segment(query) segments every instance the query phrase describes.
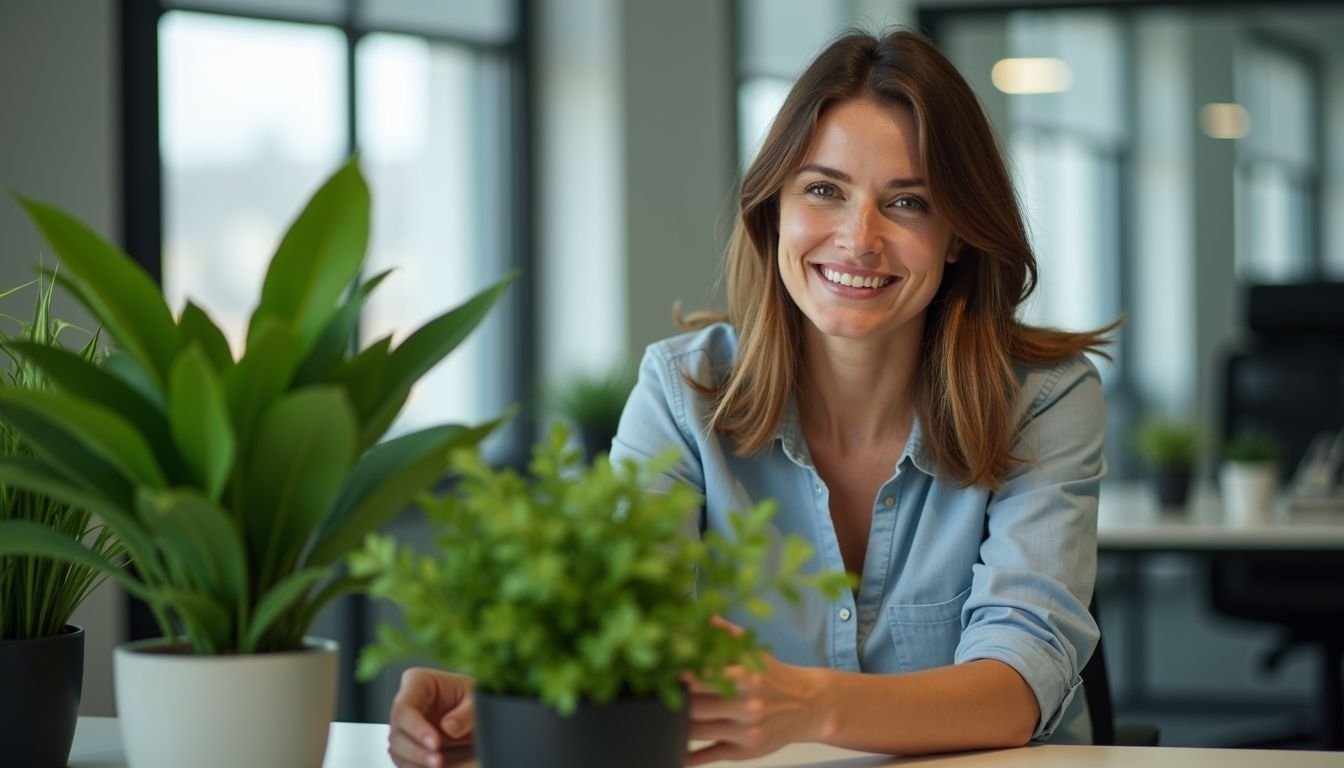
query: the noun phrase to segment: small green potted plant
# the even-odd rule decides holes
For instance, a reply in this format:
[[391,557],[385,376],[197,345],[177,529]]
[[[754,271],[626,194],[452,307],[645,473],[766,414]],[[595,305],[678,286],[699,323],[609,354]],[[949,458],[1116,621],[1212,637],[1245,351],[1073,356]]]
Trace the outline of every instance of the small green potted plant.
[[0,554],[35,553],[100,569],[150,606],[165,637],[121,646],[115,651],[114,670],[122,738],[130,763],[138,768],[312,767],[321,764],[335,703],[337,647],[331,641],[304,637],[316,614],[333,598],[363,587],[363,580],[343,572],[343,558],[445,474],[451,450],[475,445],[492,427],[442,425],[381,442],[416,381],[450,352],[486,314],[506,285],[499,283],[413,332],[394,348],[387,337],[355,352],[351,344],[362,304],[387,273],[360,280],[369,228],[369,190],[353,160],[326,181],[286,233],[268,269],[241,356],[235,360],[221,330],[192,302],[174,318],[158,286],[133,261],[72,217],[50,205],[24,199],[23,206],[64,264],[57,280],[94,315],[118,346],[98,365],[74,353],[29,342],[11,345],[26,363],[41,369],[54,386],[49,392],[0,388],[0,415],[34,447],[36,458],[0,458],[0,481],[50,496],[95,514],[116,534],[136,568],[31,522],[0,522]]
[[671,464],[671,456],[642,469],[631,461],[613,466],[604,455],[585,468],[561,424],[535,450],[528,477],[487,467],[473,453],[459,452],[455,494],[423,503],[437,542],[433,555],[421,555],[376,535],[352,559],[352,572],[373,578],[370,592],[400,605],[405,628],[381,627],[378,640],[361,657],[361,674],[368,676],[395,659],[420,658],[475,677],[476,751],[484,766],[684,766],[688,728],[684,680],[687,673],[732,692],[724,669],[735,664],[755,665],[758,642],[751,631],[737,635],[711,621],[738,606],[757,616],[769,616],[774,595],[796,600],[802,589],[815,588],[834,600],[852,583],[844,574],[804,570],[812,555],[809,544],[793,536],[772,542],[773,503],[764,503],[736,517],[733,536],[688,534],[703,501],[684,485],[662,493],[648,491],[650,476]]
[[1151,471],[1160,504],[1164,507],[1183,507],[1187,500],[1193,469],[1199,457],[1201,442],[1201,430],[1190,424],[1173,421],[1154,419],[1143,423],[1134,433],[1134,443],[1137,453]]
[[1273,500],[1278,484],[1278,465],[1279,447],[1277,441],[1267,433],[1258,431],[1245,431],[1234,435],[1223,447],[1221,465],[1219,469],[1219,487],[1225,517],[1230,522],[1240,525],[1268,522],[1273,508]]
[[[50,768],[66,765],[74,735],[82,692],[85,629],[70,624],[72,614],[106,576],[91,566],[52,560],[28,553],[0,555],[0,681],[0,744],[4,744],[6,759],[17,765]],[[121,555],[121,546],[108,528],[99,525],[87,511],[44,494],[0,482],[0,522],[20,521],[49,529],[53,534],[73,543],[86,542],[91,552],[114,563]],[[0,378],[0,387],[22,391],[42,391],[49,386],[42,372],[10,348],[17,342],[62,349],[61,334],[72,326],[50,316],[53,283],[42,279],[0,293],[0,299],[35,286],[37,296],[31,321],[25,323],[5,315],[21,326],[19,334],[0,334],[0,349],[9,357],[9,367]],[[32,460],[34,448],[7,422],[0,419],[0,459]],[[77,356],[87,361],[94,358],[97,336],[92,334]]]
[[591,461],[600,453],[609,452],[623,409],[636,381],[635,369],[626,364],[618,364],[601,373],[580,373],[569,378],[556,388],[551,397],[553,410],[576,429],[587,460]]

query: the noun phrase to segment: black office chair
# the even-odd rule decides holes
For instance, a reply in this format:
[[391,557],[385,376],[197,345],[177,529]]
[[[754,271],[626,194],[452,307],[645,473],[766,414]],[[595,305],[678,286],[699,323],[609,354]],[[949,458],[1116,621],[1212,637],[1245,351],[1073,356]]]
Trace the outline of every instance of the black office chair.
[[[1344,423],[1344,283],[1320,283],[1303,285],[1251,286],[1246,298],[1248,333],[1225,356],[1221,431],[1224,439],[1250,429],[1271,435],[1280,445],[1280,477],[1288,478],[1299,464],[1313,438],[1322,431],[1338,431]],[[1309,741],[1328,749],[1344,749],[1344,685],[1341,681],[1341,658],[1344,654],[1344,553],[1322,552],[1310,556],[1244,552],[1210,556],[1209,597],[1215,610],[1229,617],[1277,625],[1284,629],[1283,638],[1265,656],[1263,667],[1271,670],[1286,653],[1297,647],[1314,647],[1320,654],[1321,677],[1316,694],[1317,727],[1258,744]]]
[[[1103,647],[1104,632],[1101,634],[1092,656],[1082,669],[1081,675],[1084,692],[1089,711],[1094,744],[1101,746],[1158,746],[1161,731],[1156,726],[1141,724],[1116,724],[1113,702]],[[1089,610],[1100,628],[1100,616],[1095,591]]]

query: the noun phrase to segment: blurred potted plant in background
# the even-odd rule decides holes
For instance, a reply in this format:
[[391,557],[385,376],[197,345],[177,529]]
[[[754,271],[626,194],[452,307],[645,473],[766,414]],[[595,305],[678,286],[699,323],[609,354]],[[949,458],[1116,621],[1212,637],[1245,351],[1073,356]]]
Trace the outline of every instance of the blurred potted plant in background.
[[[55,768],[66,765],[74,735],[82,692],[85,629],[69,624],[72,614],[105,578],[105,573],[92,566],[48,559],[32,553],[0,554],[0,681],[0,740],[7,760],[34,768]],[[114,564],[121,561],[122,548],[109,529],[98,524],[88,511],[44,494],[0,482],[0,522],[20,522],[41,528]],[[18,335],[0,334],[0,347],[9,359],[0,387],[26,392],[47,390],[48,382],[42,371],[14,351],[15,342],[64,350],[60,337],[71,325],[50,316],[53,283],[40,279],[1,293],[0,299],[35,286],[37,294],[31,322],[4,315],[21,327]],[[0,461],[31,462],[35,450],[8,421],[0,420]],[[76,354],[83,361],[92,361],[97,345],[96,333]]]
[[1279,447],[1274,438],[1264,432],[1246,431],[1235,435],[1224,445],[1219,473],[1219,489],[1225,516],[1234,524],[1248,524],[1268,521],[1272,513],[1274,496],[1278,483],[1278,465]]
[[636,382],[636,371],[629,364],[619,364],[599,373],[581,373],[570,377],[557,387],[550,396],[551,409],[576,429],[586,461],[592,461],[599,454],[609,452],[626,402]]
[[1135,448],[1140,457],[1150,470],[1160,504],[1164,507],[1183,507],[1187,499],[1193,470],[1198,459],[1201,445],[1201,432],[1195,425],[1180,422],[1156,419],[1145,422],[1139,426],[1134,435]]
[[810,545],[795,536],[781,539],[772,530],[773,501],[737,515],[733,535],[687,533],[703,503],[700,495],[680,484],[663,493],[648,491],[650,477],[673,463],[667,456],[642,470],[632,461],[613,466],[604,455],[584,468],[561,424],[534,451],[527,477],[488,468],[473,453],[459,452],[454,462],[459,478],[455,495],[423,503],[438,545],[433,555],[421,555],[376,535],[352,559],[352,572],[373,578],[370,593],[393,601],[403,609],[405,629],[381,626],[378,643],[364,650],[360,667],[366,677],[396,659],[422,658],[475,677],[476,751],[485,768],[516,766],[682,766],[686,759],[688,727],[684,676],[688,673],[732,691],[724,669],[735,664],[760,664],[753,654],[759,646],[752,632],[733,633],[710,621],[738,606],[760,617],[775,609],[774,597],[797,601],[802,590],[816,588],[832,600],[853,583],[844,573],[803,572],[812,555]]
[[99,366],[77,354],[33,343],[13,344],[15,351],[54,383],[53,391],[0,390],[0,415],[33,445],[38,459],[0,461],[0,480],[57,498],[101,517],[123,544],[137,572],[44,527],[18,522],[0,523],[0,553],[32,552],[98,568],[150,605],[165,638],[122,645],[114,654],[117,704],[127,759],[138,768],[237,768],[320,766],[336,701],[336,643],[304,636],[319,611],[333,598],[364,586],[338,567],[349,552],[445,474],[451,449],[475,446],[493,427],[437,426],[379,443],[418,379],[453,350],[488,311],[506,287],[504,281],[417,329],[394,348],[388,336],[356,352],[351,345],[361,306],[387,273],[359,282],[369,231],[369,190],[354,160],[330,177],[290,227],[271,260],[240,358],[235,361],[220,329],[192,302],[174,319],[158,287],[135,263],[71,216],[42,202],[20,201],[65,265],[57,280],[96,317],[118,346]]

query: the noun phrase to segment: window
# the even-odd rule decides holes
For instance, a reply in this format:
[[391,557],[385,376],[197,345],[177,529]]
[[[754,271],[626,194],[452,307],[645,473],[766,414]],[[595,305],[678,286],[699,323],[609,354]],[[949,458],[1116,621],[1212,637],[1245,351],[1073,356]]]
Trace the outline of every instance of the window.
[[[459,304],[520,264],[515,180],[518,115],[513,107],[520,71],[516,11],[512,2],[439,3],[426,0],[288,0],[282,3],[218,0],[172,3],[158,16],[159,144],[163,187],[161,280],[172,309],[179,312],[189,299],[202,306],[223,329],[238,353],[268,262],[284,230],[319,184],[356,148],[373,195],[372,234],[365,266],[368,274],[394,269],[369,302],[361,319],[360,345],[391,335],[394,343],[423,322]],[[446,422],[481,422],[523,399],[525,356],[498,351],[520,349],[522,301],[508,299],[451,357],[417,383],[391,435]],[[525,436],[516,428],[487,449],[498,456],[520,452]]]
[[1316,74],[1309,58],[1289,48],[1258,37],[1250,40],[1236,72],[1239,97],[1250,116],[1249,132],[1238,144],[1238,164],[1236,173],[1237,237],[1236,262],[1238,279],[1251,283],[1280,283],[1304,281],[1315,276],[1316,187],[1320,170],[1316,127],[1318,123]]

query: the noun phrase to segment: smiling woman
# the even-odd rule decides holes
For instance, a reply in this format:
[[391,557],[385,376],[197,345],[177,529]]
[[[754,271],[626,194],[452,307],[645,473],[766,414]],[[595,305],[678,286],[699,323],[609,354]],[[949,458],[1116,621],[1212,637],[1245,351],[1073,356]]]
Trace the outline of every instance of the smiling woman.
[[[758,664],[734,670],[736,698],[691,681],[691,739],[709,743],[690,754],[692,764],[760,756],[795,740],[905,754],[1020,745],[1032,739],[1087,741],[1078,674],[1097,644],[1098,630],[1087,609],[1095,579],[1096,513],[1104,422],[1099,376],[1082,352],[1101,348],[1105,331],[1070,333],[1028,326],[1015,315],[1035,284],[1035,261],[1002,157],[971,89],[942,54],[916,33],[898,31],[882,37],[848,34],[825,49],[795,83],[742,184],[738,224],[726,256],[728,312],[693,316],[694,331],[649,346],[613,444],[611,458],[644,460],[675,447],[678,460],[650,481],[656,491],[687,483],[705,499],[688,536],[736,535],[735,511],[771,497],[779,502],[771,539],[801,535],[819,554],[812,568],[855,572],[857,589],[834,600],[805,594],[796,605],[778,604],[769,619],[730,609],[723,618],[760,638],[772,649]],[[464,681],[441,675],[407,680],[402,701],[464,700]]]

